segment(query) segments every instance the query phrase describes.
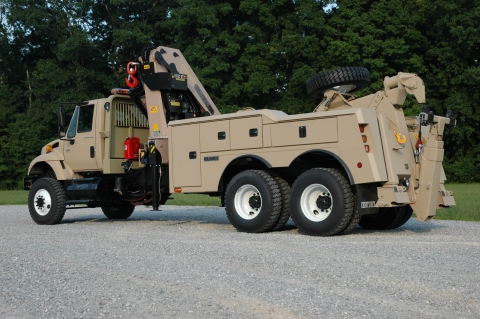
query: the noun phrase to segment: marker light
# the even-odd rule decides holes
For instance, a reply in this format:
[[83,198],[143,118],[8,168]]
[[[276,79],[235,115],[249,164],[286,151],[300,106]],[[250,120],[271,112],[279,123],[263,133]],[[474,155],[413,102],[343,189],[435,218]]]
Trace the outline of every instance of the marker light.
[[177,193],[178,193],[182,192],[182,188],[174,188],[174,192]]
[[48,153],[52,152],[53,148],[52,145],[47,145],[46,148],[46,152]]
[[111,94],[121,94],[128,95],[129,93],[129,89],[115,88],[111,90]]
[[357,165],[358,168],[362,168],[362,166],[363,166],[361,162],[358,162]]

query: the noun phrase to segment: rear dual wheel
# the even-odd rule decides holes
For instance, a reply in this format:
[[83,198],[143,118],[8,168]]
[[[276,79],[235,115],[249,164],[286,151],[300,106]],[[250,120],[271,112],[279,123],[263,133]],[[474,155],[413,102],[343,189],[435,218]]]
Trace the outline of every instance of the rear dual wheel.
[[274,227],[278,221],[281,213],[282,205],[282,195],[276,181],[271,175],[264,171],[260,170],[247,170],[238,174],[230,181],[225,194],[225,204],[227,217],[231,223],[238,231],[256,233],[268,231]]
[[392,207],[380,208],[380,212],[376,214],[372,215],[365,215],[361,217],[359,224],[362,228],[374,230],[383,230],[394,229],[399,227],[405,224],[411,217],[413,213],[412,208],[408,205],[404,206]]
[[299,176],[293,185],[290,193],[291,203],[290,208],[292,218],[302,233],[317,236],[329,236],[338,234],[347,229],[354,213],[354,198],[349,184],[345,178],[338,170],[329,168],[314,168],[305,172]]

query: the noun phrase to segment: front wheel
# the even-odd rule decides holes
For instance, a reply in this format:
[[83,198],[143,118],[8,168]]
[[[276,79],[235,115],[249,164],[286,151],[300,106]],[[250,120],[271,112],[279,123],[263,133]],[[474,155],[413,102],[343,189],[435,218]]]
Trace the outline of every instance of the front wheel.
[[31,217],[37,224],[48,225],[58,224],[62,219],[66,211],[65,198],[65,192],[63,186],[56,180],[50,177],[46,177],[37,179],[30,190],[28,198],[28,206]]
[[299,176],[292,186],[290,195],[291,201],[290,209],[292,218],[301,231],[309,235],[320,236],[329,236],[337,234],[343,231],[348,225],[352,217],[354,210],[354,198],[350,187],[344,176],[337,169],[323,168],[315,168],[307,171]]
[[133,212],[135,208],[136,207],[128,203],[126,203],[126,204],[114,206],[102,206],[101,208],[106,217],[110,219],[126,219],[130,217]]

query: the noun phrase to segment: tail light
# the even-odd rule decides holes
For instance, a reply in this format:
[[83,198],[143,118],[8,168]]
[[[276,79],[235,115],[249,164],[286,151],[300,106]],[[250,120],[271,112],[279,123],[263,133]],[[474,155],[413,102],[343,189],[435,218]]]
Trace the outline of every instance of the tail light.
[[364,148],[367,153],[371,150],[370,149],[369,145],[364,145]]

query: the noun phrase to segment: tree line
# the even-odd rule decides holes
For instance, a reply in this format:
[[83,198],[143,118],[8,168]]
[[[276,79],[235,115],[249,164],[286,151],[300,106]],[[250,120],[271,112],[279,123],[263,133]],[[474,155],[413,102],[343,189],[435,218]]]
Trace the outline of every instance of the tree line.
[[[370,70],[372,85],[358,93],[365,96],[383,88],[383,76],[394,76],[398,71],[416,73],[426,82],[427,102],[435,114],[444,115],[448,109],[454,110],[459,126],[445,132],[445,168],[449,181],[480,182],[480,107],[480,23],[480,0],[342,0],[332,1],[310,0],[245,0],[241,1],[187,0],[1,0],[0,8],[0,189],[20,188],[30,162],[47,142],[57,137],[57,103],[61,101],[80,101],[107,96],[111,88],[124,86],[126,64],[136,58],[144,47],[162,45],[181,49],[221,112],[232,112],[245,107],[278,109],[290,114],[312,111],[318,101],[307,96],[305,81],[319,72],[342,66],[364,66]],[[412,98],[405,103],[405,113],[416,116],[421,110]]]

